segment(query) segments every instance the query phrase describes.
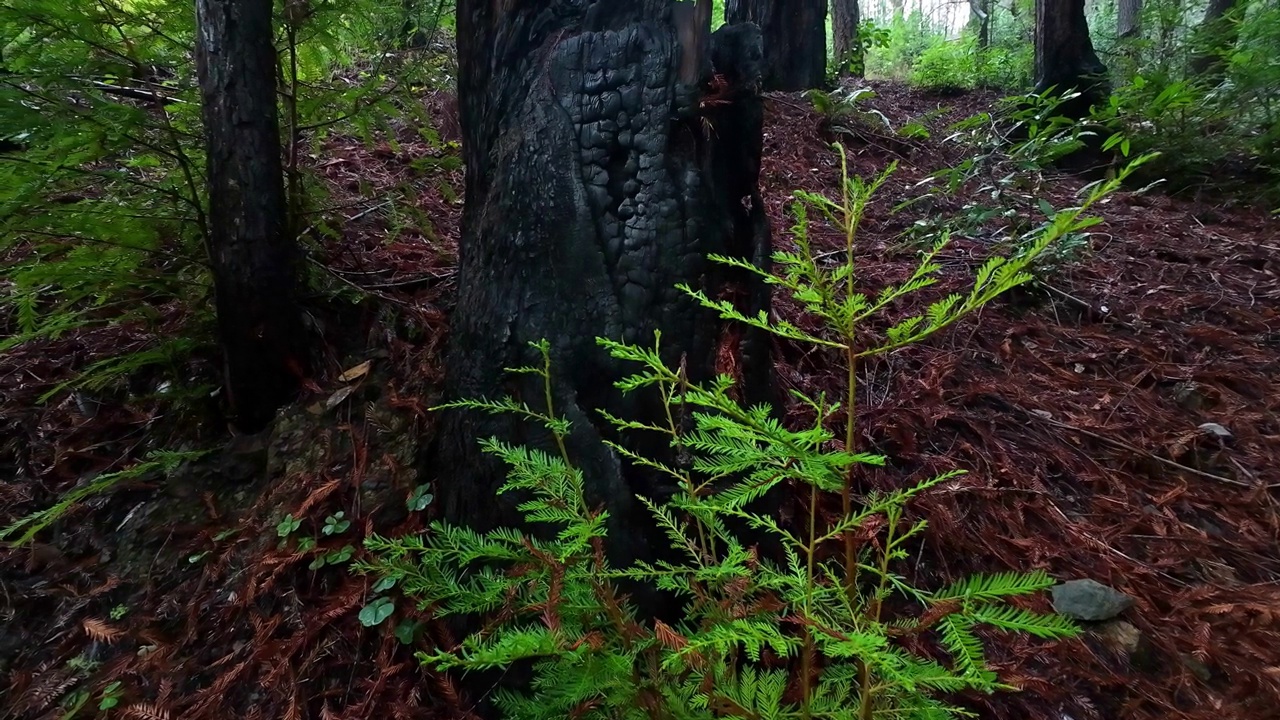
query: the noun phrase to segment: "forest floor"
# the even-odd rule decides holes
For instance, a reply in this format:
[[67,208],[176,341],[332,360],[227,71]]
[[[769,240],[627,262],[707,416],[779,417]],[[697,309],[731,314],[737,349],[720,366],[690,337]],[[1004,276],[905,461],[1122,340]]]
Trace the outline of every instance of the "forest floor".
[[[163,478],[147,474],[77,507],[32,547],[0,550],[0,718],[62,718],[77,705],[93,716],[104,688],[118,680],[117,716],[148,719],[462,717],[452,685],[423,671],[393,630],[418,620],[416,644],[449,642],[442,629],[402,603],[392,621],[366,629],[356,617],[371,595],[367,580],[316,560],[371,533],[396,535],[421,529],[424,518],[406,510],[439,381],[461,206],[453,102],[437,93],[426,99],[444,143],[431,144],[405,126],[397,143],[374,147],[336,136],[316,163],[341,210],[317,235],[324,250],[310,260],[318,279],[356,299],[343,313],[316,311],[317,324],[361,329],[334,339],[308,399],[285,411],[270,437],[231,439],[195,408],[182,412],[142,380],[120,393],[37,398],[96,359],[145,346],[158,334],[182,332],[190,314],[175,303],[158,329],[112,326],[77,332],[0,356],[0,454],[13,453],[13,476],[0,485],[0,527],[33,511],[98,472],[121,469],[149,448],[217,446],[217,453]],[[1051,720],[1201,718],[1208,720],[1280,718],[1280,246],[1280,220],[1244,205],[1121,191],[1098,209],[1106,221],[1044,268],[1039,284],[1009,295],[933,340],[872,362],[861,376],[863,443],[893,460],[866,483],[889,487],[957,467],[970,471],[960,488],[925,496],[916,507],[931,525],[908,573],[928,587],[978,571],[1046,569],[1058,579],[1091,578],[1131,595],[1134,607],[1076,640],[1058,644],[991,636],[993,663],[1020,692],[961,699],[983,717]],[[859,253],[859,278],[871,291],[914,268],[922,236],[943,216],[955,220],[941,292],[964,285],[985,253],[1018,222],[1039,222],[1041,201],[1067,208],[1085,179],[1051,172],[1009,187],[1002,163],[956,192],[892,209],[927,192],[926,175],[959,163],[973,151],[947,139],[946,124],[989,108],[993,98],[978,93],[943,97],[887,84],[872,103],[896,127],[927,115],[933,138],[909,139],[873,130],[843,136],[853,171],[869,177],[898,160],[900,164],[868,210]],[[836,194],[840,169],[827,122],[800,96],[773,96],[767,103],[764,189],[778,247],[789,245],[787,202],[794,189]],[[777,374],[784,386],[812,391],[840,384],[832,358],[780,343]],[[279,541],[278,524],[285,512],[302,521],[295,535],[317,538],[314,551]],[[351,528],[327,537],[324,519],[342,510]],[[814,233],[817,252],[839,248],[836,232]],[[779,300],[776,312],[789,317],[797,308]],[[182,370],[208,377],[211,363]]]

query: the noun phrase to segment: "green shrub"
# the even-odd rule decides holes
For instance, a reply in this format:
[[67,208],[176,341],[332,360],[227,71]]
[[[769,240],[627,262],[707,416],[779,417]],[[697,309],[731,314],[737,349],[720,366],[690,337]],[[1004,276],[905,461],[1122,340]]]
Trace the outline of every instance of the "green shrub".
[[911,83],[920,87],[932,89],[971,89],[977,85],[977,52],[976,43],[971,36],[966,35],[957,40],[947,40],[936,36],[913,63],[911,73]]
[[[194,64],[195,15],[184,1],[67,3],[53,0],[0,4],[0,138],[13,148],[0,154],[0,273],[7,279],[0,289],[0,352],[90,327],[125,324],[156,329],[176,306],[188,310],[190,332],[177,341],[156,331],[153,342],[124,357],[100,359],[67,387],[103,389],[146,366],[184,380],[184,373],[173,372],[191,353],[210,343],[212,285],[204,255],[207,232],[202,123]],[[442,6],[438,0],[391,5],[365,0],[343,0],[317,5],[291,36],[281,40],[281,55],[296,57],[296,77],[283,77],[281,134],[318,145],[334,128],[370,138],[390,118],[416,112],[414,126],[429,134],[431,124],[416,96],[398,104],[390,88],[408,90],[425,69],[409,64],[394,83],[382,74],[384,38],[412,12],[414,18],[428,18]],[[294,153],[290,153],[290,209],[316,212],[321,190]]]
[[[668,474],[678,491],[664,504],[640,497],[682,560],[615,568],[605,560],[605,513],[586,505],[583,476],[563,441],[570,427],[552,405],[549,344],[537,345],[543,364],[520,371],[540,375],[547,390],[541,410],[511,398],[470,400],[448,405],[495,413],[514,413],[547,429],[558,448],[549,454],[489,438],[481,444],[510,467],[501,493],[520,492],[527,522],[556,531],[544,541],[510,528],[483,533],[436,521],[424,536],[367,539],[370,558],[356,569],[379,576],[380,592],[397,585],[406,597],[437,616],[478,615],[489,621],[485,631],[467,636],[460,645],[419,652],[418,659],[437,670],[485,670],[532,660],[534,676],[529,688],[494,691],[503,716],[515,718],[710,718],[715,716],[866,718],[883,713],[908,718],[941,718],[960,713],[944,699],[953,691],[1005,689],[985,663],[982,644],[972,630],[979,625],[1051,639],[1072,636],[1077,629],[1064,618],[1037,614],[1008,603],[1011,598],[1043,590],[1053,582],[1041,571],[973,576],[934,592],[913,586],[898,569],[926,522],[906,522],[905,507],[913,498],[961,474],[953,472],[853,500],[860,466],[884,464],[885,457],[856,450],[856,412],[842,412],[837,402],[795,394],[816,416],[811,424],[793,429],[776,420],[767,406],[743,407],[731,398],[731,378],[695,386],[660,360],[659,336],[649,349],[600,339],[612,356],[635,363],[636,372],[616,384],[624,392],[656,392],[668,409],[666,421],[651,425],[603,415],[622,432],[657,433],[690,460],[675,468],[613,445],[619,454]],[[924,340],[1030,278],[1029,269],[1058,239],[1094,223],[1082,213],[1117,187],[1118,181],[1092,185],[1079,207],[1058,212],[1009,257],[993,257],[980,268],[969,291],[939,298],[918,315],[899,317],[881,334],[866,330],[862,323],[934,284],[946,236],[934,244],[911,277],[870,297],[859,288],[855,249],[859,223],[870,198],[893,169],[870,181],[848,176],[838,200],[797,192],[794,252],[775,253],[775,273],[764,273],[747,262],[718,256],[713,260],[760,274],[802,303],[813,331],[765,316],[744,317],[731,304],[682,288],[723,317],[834,353],[848,368],[844,405],[854,407],[858,361]],[[648,621],[613,589],[622,580],[647,582],[684,600],[684,619],[674,625]],[[749,503],[782,484],[808,495],[809,514],[794,528],[747,509]],[[817,213],[844,236],[843,263],[820,263],[809,243],[810,213]],[[786,559],[779,563],[760,557],[728,528],[729,521],[744,521],[780,544]],[[948,663],[910,649],[902,639],[925,634],[936,640]],[[844,514],[831,525],[821,521],[816,509],[823,494],[839,495]],[[761,664],[765,650],[789,661],[787,670]],[[691,430],[671,419],[691,416]]]

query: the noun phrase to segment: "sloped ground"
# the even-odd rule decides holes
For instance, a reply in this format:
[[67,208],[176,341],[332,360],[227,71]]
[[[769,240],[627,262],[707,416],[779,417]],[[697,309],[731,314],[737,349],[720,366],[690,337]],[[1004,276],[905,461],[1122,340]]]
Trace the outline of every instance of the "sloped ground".
[[[1106,221],[1074,256],[1045,270],[1043,286],[1012,294],[927,344],[896,353],[863,369],[861,443],[890,455],[891,466],[866,478],[867,487],[897,485],[957,466],[971,471],[960,484],[924,498],[918,508],[932,523],[912,570],[929,586],[976,571],[1045,568],[1059,578],[1095,578],[1136,598],[1119,620],[1059,646],[993,637],[993,658],[1021,692],[971,700],[982,716],[996,718],[1280,718],[1280,539],[1275,500],[1280,480],[1280,267],[1275,220],[1260,211],[1120,193],[1101,209]],[[340,206],[314,263],[322,279],[367,297],[342,320],[360,325],[354,349],[334,346],[316,394],[287,413],[272,439],[242,439],[178,477],[149,479],[81,509],[35,549],[1,550],[0,712],[15,718],[62,717],[69,692],[98,688],[121,680],[120,714],[140,719],[459,717],[450,684],[423,672],[393,634],[394,622],[365,630],[356,618],[370,594],[365,582],[333,567],[307,569],[316,557],[370,533],[397,534],[421,528],[421,514],[405,511],[419,439],[429,437],[432,393],[439,376],[459,211],[460,176],[445,151],[428,147],[405,127],[399,152],[336,140],[318,163]],[[148,447],[223,444],[223,429],[168,415],[140,394],[105,399],[92,415],[70,398],[37,407],[33,400],[95,357],[147,341],[135,327],[73,335],[0,358],[0,420],[15,479],[0,486],[0,525],[35,509],[91,472],[116,468]],[[919,180],[969,153],[936,129],[985,107],[990,97],[941,98],[885,86],[873,104],[898,125],[943,106],[931,140],[900,141],[876,131],[844,137],[854,170],[869,176],[896,158],[901,164],[869,210],[861,243],[860,278],[872,290],[914,268],[916,247],[907,231],[926,216],[924,201],[894,215],[892,208],[923,193]],[[785,201],[797,187],[834,194],[840,172],[822,121],[802,98],[782,95],[769,101],[764,182],[778,245],[787,243]],[[989,219],[957,229],[941,291],[963,286],[1009,220]],[[840,385],[836,365],[821,353],[779,345],[780,382],[808,392]],[[1064,208],[1084,180],[1047,177],[1007,199],[1023,218],[1040,217],[1039,199]],[[990,199],[980,179],[954,197],[935,201],[930,214],[962,217]],[[297,534],[320,538],[315,552],[279,546],[276,525],[285,511],[304,521]],[[428,98],[446,141],[457,137],[448,97]],[[341,509],[354,523],[341,536],[322,536],[323,519]],[[819,252],[839,246],[834,232],[815,231]],[[429,621],[417,641],[449,642]],[[1209,421],[1231,432],[1224,440],[1197,429]],[[168,332],[180,332],[182,311],[173,307]],[[414,213],[386,201],[409,196]]]

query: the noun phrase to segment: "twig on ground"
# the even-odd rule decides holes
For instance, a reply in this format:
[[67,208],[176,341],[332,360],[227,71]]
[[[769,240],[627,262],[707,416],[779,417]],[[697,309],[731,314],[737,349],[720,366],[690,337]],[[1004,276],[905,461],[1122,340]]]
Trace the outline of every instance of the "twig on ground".
[[[1046,423],[1061,428],[1070,430],[1119,447],[1177,469],[1205,478],[1241,487],[1252,489],[1257,489],[1259,485],[1236,479],[1205,472],[1141,449],[1124,441],[1109,437],[1072,425],[1058,421],[1024,409],[1027,415],[1041,420]],[[1267,489],[1272,489],[1280,487],[1280,482],[1263,486]]]
[[315,258],[308,255],[307,261],[319,268],[343,284],[363,294],[374,297],[400,307],[417,311],[418,307],[410,303],[378,291],[360,285],[343,276]]

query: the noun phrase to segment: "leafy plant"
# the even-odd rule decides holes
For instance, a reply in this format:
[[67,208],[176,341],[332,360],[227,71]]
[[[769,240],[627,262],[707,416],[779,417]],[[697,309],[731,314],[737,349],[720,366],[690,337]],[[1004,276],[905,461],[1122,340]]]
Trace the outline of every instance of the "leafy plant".
[[[906,233],[906,243],[927,245],[942,233],[981,238],[986,242],[1021,247],[1044,235],[1060,215],[1046,198],[1048,187],[1044,171],[1062,158],[1086,146],[1108,129],[1098,122],[1077,122],[1059,114],[1060,105],[1079,96],[1074,92],[1059,95],[1052,89],[1004,99],[995,113],[980,113],[952,125],[945,142],[961,142],[972,148],[968,156],[955,166],[940,169],[915,185],[925,191],[899,204],[894,211],[941,198],[965,199],[960,211],[946,216],[929,216],[916,220]],[[1131,139],[1122,132],[1112,132],[1098,146],[1113,155],[1103,186],[1095,182],[1080,190],[1087,206],[1097,202],[1120,186],[1115,181],[1128,182],[1158,155],[1152,152],[1133,158]],[[1089,245],[1089,235],[1082,226],[1058,234],[1049,248],[1040,251],[1031,269],[1042,275],[1065,263],[1078,261]],[[1045,222],[1035,222],[1036,213],[1044,214]]]
[[378,597],[362,608],[358,615],[358,619],[364,627],[371,627],[379,625],[391,615],[394,611],[394,603],[390,598],[384,597]]
[[[42,394],[41,403],[70,390],[109,391],[143,375],[161,375],[171,386],[190,379],[189,359],[213,344],[212,287],[205,256],[208,228],[202,124],[194,63],[195,15],[182,0],[104,0],[88,3],[28,0],[0,5],[0,245],[0,352],[97,328],[125,325],[142,336],[113,355],[92,357],[73,377]],[[395,140],[390,123],[402,118],[436,145],[442,145],[417,91],[440,77],[440,58],[397,64],[385,49],[428,39],[449,13],[438,0],[379,3],[372,0],[337,0],[323,3],[284,3],[278,19],[282,65],[282,120],[292,231],[303,236],[303,212],[323,224],[322,185],[302,160],[335,132],[350,132],[372,142],[385,136]],[[196,388],[172,388],[165,401],[189,401]],[[173,334],[174,318],[182,320],[184,333]]]
[[428,486],[423,485],[415,488],[406,502],[407,507],[410,511],[417,512],[424,510],[434,501],[434,495],[429,492]]
[[408,645],[413,644],[422,623],[406,619],[396,626],[395,635],[400,644]]
[[[859,487],[859,467],[884,464],[885,457],[856,450],[857,362],[928,338],[1030,278],[1030,266],[1057,240],[1092,223],[1082,213],[1117,185],[1096,185],[1078,207],[1057,212],[1041,232],[1008,256],[984,262],[968,292],[949,295],[873,334],[863,323],[936,283],[945,236],[934,245],[908,280],[869,296],[857,285],[857,230],[866,205],[892,169],[869,181],[849,176],[845,163],[841,198],[797,192],[794,252],[777,252],[774,273],[725,256],[713,260],[759,274],[797,298],[813,322],[800,325],[740,313],[730,304],[682,289],[724,318],[760,328],[784,339],[835,351],[847,365],[846,405],[793,393],[815,416],[805,427],[788,428],[765,406],[743,407],[732,398],[730,377],[697,386],[660,360],[660,334],[651,348],[598,340],[614,357],[635,363],[636,372],[616,383],[621,391],[656,393],[668,410],[665,421],[650,424],[603,414],[621,432],[660,434],[684,461],[675,466],[610,443],[618,454],[670,476],[678,491],[666,502],[640,497],[680,559],[612,568],[603,554],[607,513],[585,503],[584,478],[564,442],[571,425],[552,406],[550,345],[538,343],[541,366],[515,369],[541,378],[545,391],[541,410],[512,398],[466,400],[444,406],[517,415],[546,429],[555,442],[551,453],[487,438],[480,445],[509,466],[500,493],[517,493],[527,523],[555,531],[544,539],[506,528],[482,533],[437,520],[422,536],[365,539],[370,558],[354,563],[438,616],[479,615],[490,619],[485,632],[468,635],[459,646],[418,652],[420,660],[438,670],[484,670],[531,661],[535,678],[526,690],[497,689],[492,696],[506,717],[708,718],[718,716],[789,718],[945,717],[962,713],[943,698],[964,689],[989,692],[1005,688],[986,666],[978,625],[1051,639],[1071,637],[1077,629],[1065,618],[1031,612],[1007,601],[1051,586],[1044,571],[969,576],[935,592],[916,587],[896,568],[927,524],[906,519],[910,500],[961,475],[954,471],[885,492]],[[623,580],[648,583],[685,601],[683,619],[675,625],[647,620],[614,589]],[[809,514],[794,528],[748,507],[779,485],[807,494]],[[809,242],[812,209],[844,233],[843,261],[830,268],[820,262]],[[728,527],[742,520],[780,546],[780,560],[763,557]],[[361,612],[361,622],[376,625],[392,613],[390,599],[379,597]],[[822,523],[817,508],[823,495],[838,494],[843,512],[833,524]],[[948,664],[919,649],[906,638],[933,638]],[[786,667],[764,662],[766,655],[786,661]],[[842,549],[830,561],[829,545]]]
[[877,126],[892,131],[892,124],[886,116],[878,110],[866,106],[866,102],[876,97],[875,91],[867,87],[850,87],[838,89],[830,93],[816,89],[807,91],[806,96],[813,105],[815,110],[827,118],[834,128],[839,129],[842,124],[856,123]]
[[977,53],[976,44],[971,36],[965,36],[958,40],[949,40],[942,38],[935,38],[916,60],[912,67],[911,76],[911,84],[930,89],[970,89],[976,86],[977,76]]
[[347,544],[338,549],[329,551],[316,556],[308,566],[310,570],[318,570],[327,565],[334,565],[348,562],[352,558],[355,549],[353,545]]
[[322,534],[329,536],[343,533],[349,528],[351,524],[350,520],[345,520],[345,514],[342,510],[336,513],[327,517],[322,530]]
[[120,703],[122,683],[121,681],[114,681],[106,686],[101,692],[99,696],[99,700],[98,709],[102,711],[112,710]]
[[281,538],[287,538],[301,527],[301,519],[295,518],[291,513],[285,515],[279,522],[276,527],[277,536]]

